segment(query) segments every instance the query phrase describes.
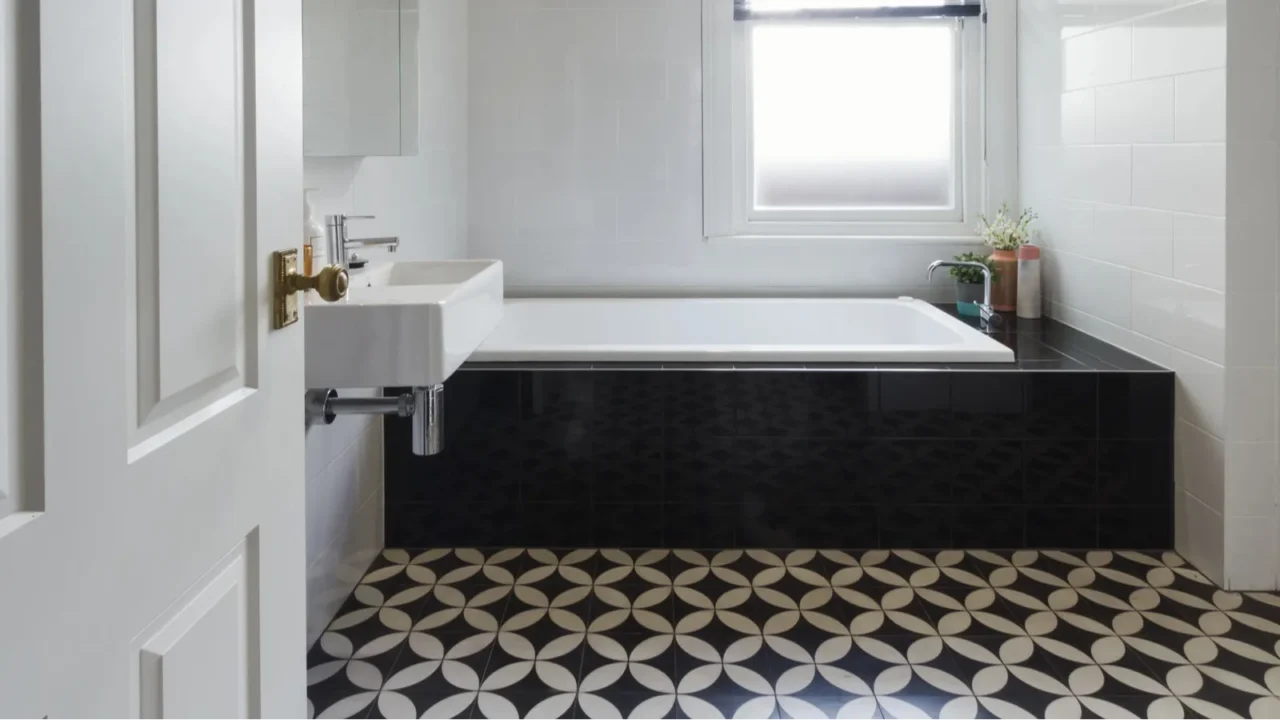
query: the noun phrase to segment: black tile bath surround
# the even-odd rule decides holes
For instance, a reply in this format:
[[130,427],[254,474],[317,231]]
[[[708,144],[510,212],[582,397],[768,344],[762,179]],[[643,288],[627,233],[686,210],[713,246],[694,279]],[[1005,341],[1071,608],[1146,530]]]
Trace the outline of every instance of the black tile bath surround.
[[1002,332],[1000,339],[1018,352],[1016,365],[820,365],[798,366],[524,364],[464,366],[446,385],[445,452],[429,459],[412,455],[408,421],[386,420],[386,542],[389,547],[515,546],[602,547],[1168,548],[1172,546],[1173,374],[1051,320]]

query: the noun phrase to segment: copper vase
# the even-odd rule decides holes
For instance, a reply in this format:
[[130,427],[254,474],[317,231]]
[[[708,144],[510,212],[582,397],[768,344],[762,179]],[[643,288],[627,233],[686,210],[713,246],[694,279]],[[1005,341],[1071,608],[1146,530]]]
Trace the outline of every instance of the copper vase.
[[994,310],[1001,312],[1012,312],[1016,310],[1017,304],[1017,281],[1018,271],[1016,251],[1008,250],[994,250],[991,255],[996,269],[996,276],[992,289],[992,305]]

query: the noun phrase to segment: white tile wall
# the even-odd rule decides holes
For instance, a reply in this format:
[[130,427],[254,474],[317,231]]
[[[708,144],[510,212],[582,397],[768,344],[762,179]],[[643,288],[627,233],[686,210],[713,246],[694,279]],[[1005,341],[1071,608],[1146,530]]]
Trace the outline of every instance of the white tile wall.
[[1199,287],[1168,278],[1136,272],[1133,277],[1133,330],[1221,365],[1225,360],[1225,297],[1223,293]]
[[1134,146],[1132,164],[1132,201],[1137,206],[1221,216],[1225,214],[1225,145],[1221,143],[1207,144],[1179,144]]
[[1259,549],[1275,549],[1278,544],[1276,516],[1272,515],[1266,516],[1248,516],[1231,518],[1227,526],[1226,564],[1230,587],[1243,589],[1270,588],[1276,586],[1276,572],[1274,566],[1274,552],[1259,551]]
[[1225,416],[1226,398],[1225,379],[1221,365],[1180,350],[1173,349],[1168,367],[1176,372],[1178,379],[1176,394],[1178,412],[1185,421],[1220,439],[1226,437],[1226,425]]
[[[380,418],[342,417],[331,426],[313,425],[307,429],[306,497],[308,588],[308,644],[315,641],[382,545],[382,424]],[[341,396],[348,397],[372,393],[343,390]]]
[[1093,88],[1069,92],[1061,94],[1062,142],[1066,145],[1091,145],[1095,142],[1096,132],[1096,93]]
[[1225,577],[1232,589],[1272,589],[1280,585],[1280,542],[1277,538],[1277,489],[1276,462],[1278,373],[1276,339],[1277,278],[1280,273],[1280,223],[1277,219],[1277,200],[1280,196],[1276,147],[1277,47],[1280,36],[1280,5],[1270,0],[1233,0],[1228,5],[1226,161],[1227,172],[1225,285],[1227,294],[1226,389]]
[[1176,546],[1181,554],[1196,567],[1217,582],[1221,582],[1225,572],[1224,541],[1224,517],[1221,513],[1211,508],[1188,491],[1175,496],[1175,523]]
[[[1225,460],[1231,416],[1227,387],[1228,249],[1228,171],[1227,4],[1222,0],[1075,3],[1067,0],[1019,0],[1020,191],[1023,204],[1040,210],[1047,252],[1046,287],[1050,315],[1174,369],[1178,373],[1177,548],[1219,581],[1226,573],[1224,515],[1228,484]],[[1053,183],[1054,167],[1041,160],[1061,152],[1065,182]],[[1060,108],[1058,113],[1043,112],[1045,106]]]
[[[1132,63],[1132,75],[1134,79],[1183,74],[1224,67],[1226,63],[1227,36],[1225,30],[1227,0],[1204,0],[1175,8],[1166,13],[1159,12],[1147,14],[1133,20]],[[1105,0],[1101,4],[1129,5]],[[1140,6],[1132,6],[1136,9],[1146,10]]]
[[1071,147],[1064,156],[1066,176],[1066,196],[1075,199],[1103,203],[1127,205],[1131,202],[1134,176],[1132,169],[1133,147],[1126,145],[1092,145]]
[[1097,86],[1128,81],[1132,78],[1133,35],[1132,28],[1126,24],[1103,28],[1067,39],[1063,43],[1062,87],[1066,90]]
[[1061,253],[1053,256],[1051,281],[1045,291],[1051,301],[1074,306],[1082,311],[1116,325],[1127,327],[1132,324],[1134,293],[1131,288],[1135,275],[1123,267],[1084,256],[1067,253]]
[[1187,494],[1195,498],[1212,512],[1222,515],[1225,501],[1225,445],[1222,440],[1180,418],[1175,427],[1175,456],[1180,484]]
[[1277,447],[1274,441],[1256,443],[1240,442],[1230,443],[1226,451],[1227,474],[1236,481],[1226,500],[1226,515],[1233,517],[1256,516],[1272,516],[1278,498],[1274,481],[1280,468],[1277,464]]
[[1176,76],[1174,86],[1175,107],[1174,114],[1174,142],[1226,142],[1226,113],[1204,112],[1205,108],[1218,106],[1226,101],[1226,73],[1225,68]]
[[469,255],[503,259],[509,292],[625,292],[636,289],[663,292],[857,292],[869,295],[910,295],[942,299],[954,288],[950,283],[924,284],[923,269],[930,261],[972,248],[967,242],[915,245],[836,242],[704,242],[702,200],[701,3],[691,0],[470,0],[470,131]]
[[1204,216],[1176,212],[1173,216],[1173,259],[1174,277],[1182,281],[1219,291],[1225,291],[1226,235],[1226,222],[1224,217]]
[[[431,0],[419,4],[419,82],[420,103],[419,154],[413,157],[308,159],[305,165],[307,186],[318,189],[311,196],[318,213],[375,214],[378,220],[353,225],[353,236],[396,235],[403,241],[397,259],[466,257],[467,251],[467,32],[468,0]],[[382,545],[382,427],[380,418],[348,418],[329,426],[310,427],[307,435],[308,617],[309,642],[314,641]],[[381,251],[360,251],[375,260],[387,258]],[[360,391],[341,391],[345,397]]]
[[1098,204],[1093,210],[1093,230],[1091,234],[1096,245],[1094,249],[1100,259],[1133,269],[1164,276],[1172,275],[1174,248],[1174,215],[1170,212],[1130,206]]
[[1174,142],[1174,78],[1167,77],[1150,80],[1125,83],[1097,88],[1095,112],[1096,131],[1095,142],[1101,144],[1167,143]]

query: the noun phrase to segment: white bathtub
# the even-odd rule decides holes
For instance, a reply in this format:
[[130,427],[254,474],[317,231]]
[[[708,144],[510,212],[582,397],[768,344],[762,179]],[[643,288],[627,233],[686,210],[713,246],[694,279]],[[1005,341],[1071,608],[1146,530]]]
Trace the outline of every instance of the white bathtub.
[[744,362],[991,363],[1014,362],[1012,350],[963,322],[920,300],[832,299],[507,299],[504,316],[498,327],[470,358],[474,362],[566,361],[571,362]]

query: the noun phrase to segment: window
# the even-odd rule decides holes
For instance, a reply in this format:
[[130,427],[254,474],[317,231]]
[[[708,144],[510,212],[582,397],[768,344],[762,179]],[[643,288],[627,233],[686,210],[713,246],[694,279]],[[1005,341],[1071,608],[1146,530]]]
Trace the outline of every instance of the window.
[[[990,58],[991,26],[979,16],[975,0],[704,0],[704,110],[706,234],[710,237],[740,236],[945,237],[971,236],[976,215],[1008,197],[1014,145],[1013,72],[997,73],[998,90],[984,71]],[[1013,19],[1002,16],[996,26],[1009,43],[1002,56],[1012,65]],[[986,124],[1004,130],[1008,141],[993,149]],[[1000,122],[986,123],[992,99],[1002,103]]]

